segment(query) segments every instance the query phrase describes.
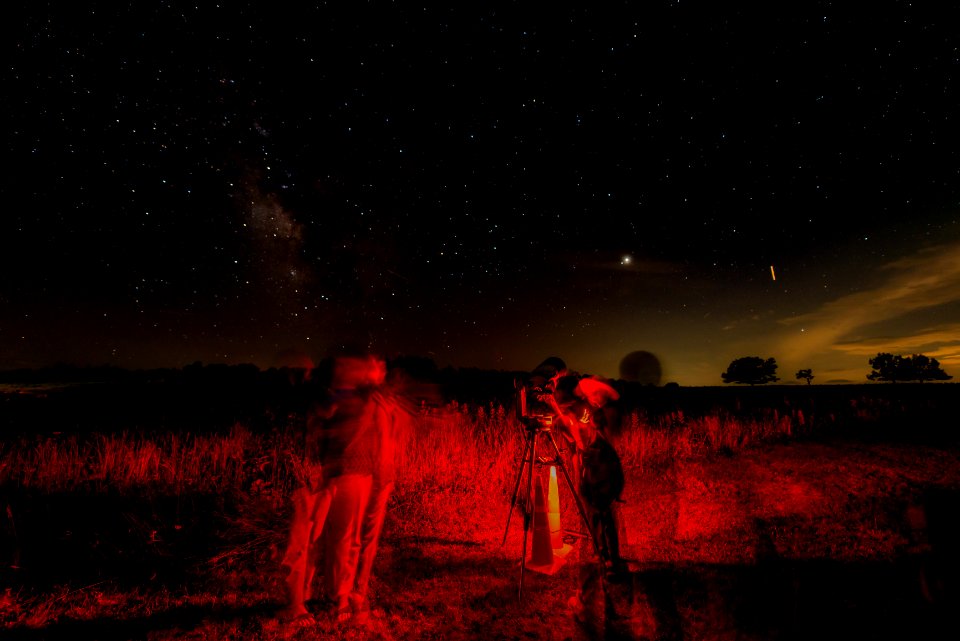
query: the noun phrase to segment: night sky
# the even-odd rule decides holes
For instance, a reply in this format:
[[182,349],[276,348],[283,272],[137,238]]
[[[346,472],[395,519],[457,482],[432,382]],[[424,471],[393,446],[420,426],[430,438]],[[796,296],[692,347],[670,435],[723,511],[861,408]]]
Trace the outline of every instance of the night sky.
[[410,3],[350,2],[283,7],[278,3],[89,3],[9,7],[2,48],[3,175],[0,226],[0,370],[65,363],[143,369],[201,363],[283,365],[297,352],[319,359],[341,344],[361,344],[387,355],[429,356],[440,366],[528,371],[548,355],[561,355],[574,370],[617,378],[622,357],[638,349],[657,355],[665,382],[714,386],[732,359],[743,356],[775,357],[785,384],[802,368],[812,368],[815,383],[864,382],[877,352],[931,355],[956,379],[960,372],[960,28],[949,2],[927,13],[909,3],[872,3],[869,14],[824,2],[778,4],[758,11],[672,1],[571,9],[540,3],[458,3],[452,8],[428,8]]

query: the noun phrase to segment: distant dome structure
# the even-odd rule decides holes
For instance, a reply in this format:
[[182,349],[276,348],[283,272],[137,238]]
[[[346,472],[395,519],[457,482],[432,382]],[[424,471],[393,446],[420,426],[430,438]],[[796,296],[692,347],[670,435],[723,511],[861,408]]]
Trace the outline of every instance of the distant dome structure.
[[628,353],[621,361],[619,366],[620,378],[625,381],[636,382],[646,385],[659,385],[662,377],[662,368],[659,359],[653,354],[647,351],[640,350]]

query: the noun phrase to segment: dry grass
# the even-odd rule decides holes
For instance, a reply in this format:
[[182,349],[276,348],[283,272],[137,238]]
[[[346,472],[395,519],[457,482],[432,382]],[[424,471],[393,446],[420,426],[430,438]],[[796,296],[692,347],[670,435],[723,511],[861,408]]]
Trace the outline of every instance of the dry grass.
[[[302,433],[296,428],[256,435],[239,423],[225,434],[199,434],[170,431],[147,435],[137,433],[66,435],[21,438],[0,443],[0,485],[54,492],[77,490],[140,492],[145,488],[158,493],[208,492],[222,494],[273,491],[286,492],[298,482]],[[399,464],[402,491],[398,495],[433,491],[489,493],[512,480],[524,433],[512,414],[499,405],[473,406],[453,402],[445,406],[420,410],[405,425]],[[781,416],[774,410],[767,417],[742,419],[723,411],[687,420],[680,411],[652,420],[636,410],[625,418],[626,427],[616,443],[625,465],[652,469],[681,460],[719,453],[729,454],[772,439],[787,438],[809,431],[801,416]]]

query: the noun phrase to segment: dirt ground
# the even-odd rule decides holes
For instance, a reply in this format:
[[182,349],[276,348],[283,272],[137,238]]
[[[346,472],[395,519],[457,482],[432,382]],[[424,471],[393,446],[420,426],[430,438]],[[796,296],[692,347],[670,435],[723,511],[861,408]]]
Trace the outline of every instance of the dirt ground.
[[956,541],[960,540],[960,459],[955,449],[915,445],[835,441],[769,445],[731,458],[682,465],[668,473],[641,473],[629,488],[622,514],[628,541],[626,552],[636,562],[629,586],[609,586],[621,620],[608,622],[605,632],[619,631],[624,638],[745,639],[839,639],[952,638],[948,624],[958,602]]
[[[631,574],[625,582],[606,584],[607,604],[594,603],[592,619],[571,629],[558,623],[541,632],[542,638],[713,639],[853,639],[954,638],[952,618],[960,599],[956,543],[960,538],[960,458],[955,448],[838,440],[766,445],[733,457],[679,464],[668,470],[632,470],[621,510],[623,551],[630,560]],[[535,577],[526,593],[564,582],[569,591],[577,588],[576,552],[570,568],[549,579]],[[578,522],[569,506],[564,514],[564,528]],[[566,615],[559,601],[553,611]]]
[[[631,470],[621,513],[623,550],[632,570],[625,581],[604,583],[605,591],[588,609],[582,621],[575,620],[565,605],[579,586],[585,540],[568,537],[575,547],[553,576],[526,571],[521,597],[519,563],[523,529],[517,515],[504,529],[506,506],[463,511],[461,523],[437,523],[432,532],[393,538],[384,553],[390,577],[402,577],[403,595],[383,584],[385,612],[422,609],[425,618],[417,638],[470,639],[855,639],[952,638],[952,617],[959,602],[956,543],[960,538],[960,455],[955,447],[835,441],[770,444],[730,457],[678,464],[667,470]],[[563,528],[575,531],[581,521],[568,500],[563,507]]]

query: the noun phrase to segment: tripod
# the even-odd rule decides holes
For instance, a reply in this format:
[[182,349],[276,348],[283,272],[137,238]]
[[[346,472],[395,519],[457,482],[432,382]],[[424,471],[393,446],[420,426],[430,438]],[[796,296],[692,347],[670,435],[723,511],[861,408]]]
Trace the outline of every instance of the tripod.
[[[596,553],[600,557],[600,545],[596,538],[596,532],[591,527],[584,507],[568,472],[551,429],[553,416],[548,415],[537,415],[521,418],[525,428],[525,443],[521,460],[517,473],[502,544],[505,544],[513,509],[516,504],[521,483],[526,471],[526,496],[524,502],[523,525],[523,544],[521,552],[521,564],[518,597],[522,601],[528,534],[532,526],[533,514],[531,506],[533,501],[532,486],[535,464],[552,464],[557,466],[565,479],[587,532],[589,533]],[[537,441],[542,438],[547,441],[548,452],[552,453],[554,457],[537,457]]]

